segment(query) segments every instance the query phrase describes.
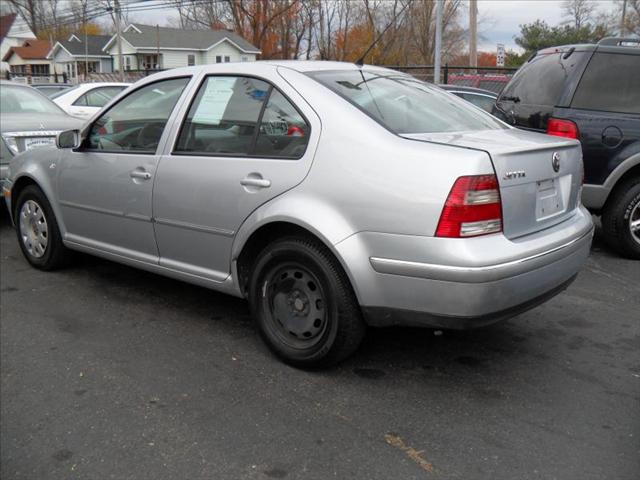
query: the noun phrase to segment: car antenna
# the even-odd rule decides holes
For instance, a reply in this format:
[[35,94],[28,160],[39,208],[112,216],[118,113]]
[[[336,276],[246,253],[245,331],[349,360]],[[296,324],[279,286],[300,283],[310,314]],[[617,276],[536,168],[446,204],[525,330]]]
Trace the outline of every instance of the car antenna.
[[397,14],[393,18],[391,21],[378,36],[369,46],[365,52],[358,58],[355,63],[358,67],[362,67],[364,63],[364,59],[371,50],[378,42],[390,27],[394,24],[397,19],[412,2],[414,0],[409,0]]

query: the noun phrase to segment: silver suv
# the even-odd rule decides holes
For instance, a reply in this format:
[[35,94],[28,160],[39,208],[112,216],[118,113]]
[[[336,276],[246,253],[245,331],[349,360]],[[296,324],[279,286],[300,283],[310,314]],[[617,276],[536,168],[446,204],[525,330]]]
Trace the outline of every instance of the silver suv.
[[367,326],[416,325],[444,328],[463,328],[484,325],[533,307],[567,287],[588,257],[593,229],[591,218],[579,202],[583,169],[578,141],[516,130],[453,95],[402,74],[381,68],[329,62],[257,62],[193,67],[162,72],[142,80],[115,99],[81,131],[68,131],[58,135],[58,149],[36,150],[15,158],[10,167],[10,182],[4,192],[24,256],[35,267],[48,270],[64,264],[70,250],[83,251],[247,299],[261,335],[274,352],[289,363],[305,367],[325,366],[339,361],[357,349]]

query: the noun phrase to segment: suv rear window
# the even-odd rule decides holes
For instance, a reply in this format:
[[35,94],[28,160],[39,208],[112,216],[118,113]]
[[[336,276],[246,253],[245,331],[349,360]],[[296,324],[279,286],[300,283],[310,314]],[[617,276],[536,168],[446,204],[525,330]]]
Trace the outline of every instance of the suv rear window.
[[563,59],[564,53],[541,54],[535,57],[518,72],[502,93],[502,97],[517,97],[522,104],[531,105],[554,106],[558,103],[566,82],[570,77],[574,68],[579,65],[585,52],[573,52],[567,59]]
[[640,55],[606,53],[598,52],[592,58],[579,84],[572,103],[572,108],[628,113],[640,113]]

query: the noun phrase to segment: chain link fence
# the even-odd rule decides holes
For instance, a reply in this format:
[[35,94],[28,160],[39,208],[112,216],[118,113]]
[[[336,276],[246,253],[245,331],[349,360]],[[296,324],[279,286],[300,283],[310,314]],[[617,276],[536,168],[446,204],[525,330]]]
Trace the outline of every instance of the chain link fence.
[[[441,69],[441,83],[443,84],[473,87],[488,90],[493,92],[499,94],[517,70],[515,67],[474,67],[450,66],[445,64]],[[425,65],[417,65],[415,66],[386,66],[386,68],[394,69],[411,75],[421,80],[434,83],[434,67]]]

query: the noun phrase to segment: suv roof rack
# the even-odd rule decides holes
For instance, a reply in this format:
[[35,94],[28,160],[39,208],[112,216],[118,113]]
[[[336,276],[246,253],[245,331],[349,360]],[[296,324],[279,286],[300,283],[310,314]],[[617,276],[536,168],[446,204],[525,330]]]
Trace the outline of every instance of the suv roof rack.
[[640,38],[635,38],[627,37],[629,38],[617,37],[605,37],[598,42],[598,45],[607,46],[612,46],[635,47],[640,47]]

